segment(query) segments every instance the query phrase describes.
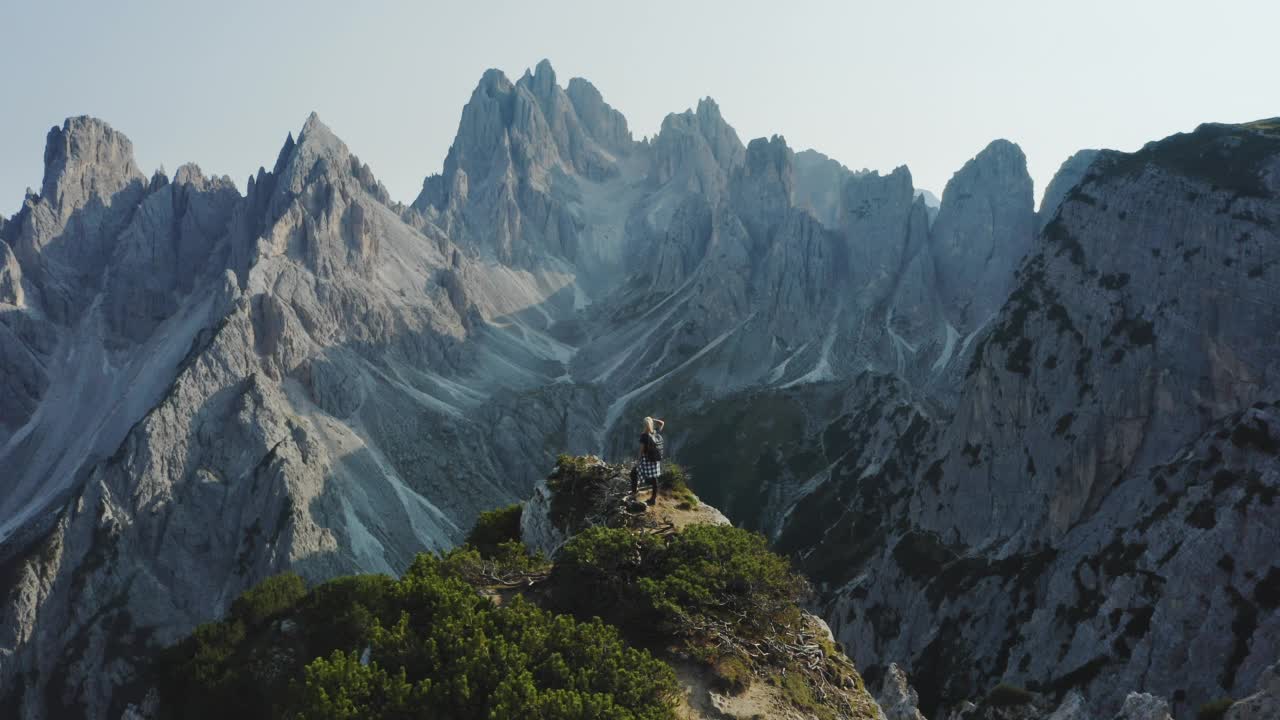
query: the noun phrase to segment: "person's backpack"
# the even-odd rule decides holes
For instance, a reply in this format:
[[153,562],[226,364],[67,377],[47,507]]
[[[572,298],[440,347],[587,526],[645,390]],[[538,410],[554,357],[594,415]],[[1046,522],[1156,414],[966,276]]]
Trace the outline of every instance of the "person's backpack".
[[664,456],[664,441],[661,435],[657,431],[650,433],[650,441],[647,445],[646,450],[647,460],[655,462],[659,462],[663,460]]

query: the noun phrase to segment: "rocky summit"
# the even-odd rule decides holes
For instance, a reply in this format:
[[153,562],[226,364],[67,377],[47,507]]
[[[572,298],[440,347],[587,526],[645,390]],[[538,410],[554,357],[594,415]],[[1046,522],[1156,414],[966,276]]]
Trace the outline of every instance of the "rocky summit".
[[[395,202],[370,169],[314,113],[243,186],[190,165],[146,176],[125,134],[96,118],[72,118],[47,133],[43,182],[0,229],[0,707],[20,718],[146,718],[154,658],[266,578],[290,571],[312,585],[352,573],[404,574],[419,553],[453,549],[482,512],[527,498],[550,503],[545,477],[560,452],[630,459],[645,414],[666,418],[666,451],[689,469],[691,487],[738,526],[761,533],[813,583],[807,609],[825,621],[890,718],[1056,717],[1267,717],[1280,653],[1280,323],[1280,120],[1204,125],[1129,153],[1085,149],[1066,160],[1037,209],[1023,151],[1004,139],[977,148],[936,200],[902,166],[884,175],[790,146],[781,135],[743,141],[710,97],[666,118],[655,136],[638,140],[601,91],[579,77],[562,84],[546,61],[514,81],[495,69],[484,74],[465,106],[441,173],[428,175],[412,204]],[[573,533],[548,521],[525,540],[553,554]]]

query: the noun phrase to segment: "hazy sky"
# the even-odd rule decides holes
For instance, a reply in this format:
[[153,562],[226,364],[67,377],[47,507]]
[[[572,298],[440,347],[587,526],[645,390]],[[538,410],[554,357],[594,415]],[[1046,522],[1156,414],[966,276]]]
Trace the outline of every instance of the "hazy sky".
[[20,207],[24,188],[40,186],[44,134],[67,115],[98,115],[131,138],[144,173],[194,160],[209,174],[230,174],[240,186],[261,165],[271,166],[287,132],[297,132],[312,109],[365,161],[399,201],[412,201],[425,175],[439,171],[466,101],[485,68],[498,67],[514,78],[546,56],[564,85],[575,74],[591,80],[628,119],[636,138],[656,132],[664,116],[711,95],[743,139],[780,132],[794,149],[816,148],[849,166],[887,171],[905,162],[918,185],[940,194],[953,172],[995,137],[1011,138],[1027,153],[1038,196],[1062,160],[1082,146],[1127,149],[1205,121],[1241,121],[1280,115],[1276,57],[1280,2],[1083,1],[717,2],[649,0],[643,3],[577,2],[178,2],[3,0],[0,6],[0,213],[10,215]]

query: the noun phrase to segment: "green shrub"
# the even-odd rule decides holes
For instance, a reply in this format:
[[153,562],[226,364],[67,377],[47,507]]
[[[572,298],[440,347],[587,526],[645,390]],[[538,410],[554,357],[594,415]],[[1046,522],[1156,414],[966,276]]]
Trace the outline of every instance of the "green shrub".
[[659,479],[660,487],[668,492],[681,506],[690,508],[698,506],[699,500],[689,488],[687,474],[683,467],[675,463],[664,463],[663,472]]
[[472,529],[466,538],[465,543],[474,547],[486,558],[496,552],[502,543],[520,540],[520,527],[523,505],[518,503],[506,507],[481,513]]
[[1034,695],[1025,689],[1005,683],[1000,683],[989,692],[986,699],[988,704],[998,707],[1005,707],[1021,705],[1031,703],[1034,699]]
[[164,717],[183,718],[456,718],[618,718],[626,720],[670,719],[678,689],[671,668],[644,651],[628,647],[616,629],[597,621],[583,623],[536,608],[517,597],[498,607],[478,594],[462,575],[472,562],[484,562],[475,548],[464,548],[444,556],[420,555],[400,580],[375,575],[344,578],[322,585],[289,604],[261,600],[289,596],[275,580],[266,591],[256,587],[242,608],[273,620],[253,627],[238,615],[206,626],[165,653],[157,673]]
[[403,668],[393,676],[374,663],[363,665],[355,652],[334,651],[328,658],[320,657],[308,664],[305,669],[305,679],[296,689],[291,720],[354,720],[358,718],[402,718],[427,717],[423,703],[431,682],[425,679],[415,686],[408,682]]
[[557,457],[556,464],[556,468],[549,480],[550,484],[554,490],[556,478],[563,476],[572,476],[581,475],[587,473],[591,467],[588,461],[588,456],[575,456],[561,453]]
[[470,545],[464,545],[440,556],[441,565],[448,574],[462,578],[475,587],[490,585],[505,578],[544,573],[551,565],[542,553],[530,553],[525,545],[517,541],[507,541],[497,544],[487,556]]
[[[769,551],[762,535],[725,525],[691,525],[679,533],[665,537],[601,527],[592,528],[572,538],[561,551],[553,576],[557,587],[572,588],[569,608],[581,612],[606,608],[610,618],[624,628],[642,632],[657,631],[667,635],[695,639],[708,621],[724,625],[743,637],[761,637],[772,628],[794,625],[799,619],[797,604],[809,592],[804,579],[792,572],[787,560]],[[589,600],[586,608],[574,601]]]
[[300,576],[292,573],[285,573],[265,579],[257,586],[246,591],[233,602],[230,611],[231,615],[244,621],[250,625],[256,625],[269,618],[293,607],[306,593],[305,583]]
[[796,672],[784,672],[776,683],[782,690],[784,696],[794,705],[824,719],[831,716],[830,709],[820,705],[815,698],[812,688],[802,675]]
[[359,575],[338,578],[317,586],[294,618],[305,628],[311,637],[315,655],[329,655],[334,651],[358,646],[368,638],[377,624],[394,617],[394,608],[391,595],[396,580],[386,575]]
[[745,691],[750,685],[752,678],[752,671],[746,662],[736,655],[732,655],[727,657],[721,658],[713,663],[712,669],[716,684],[720,690],[733,694],[739,694]]
[[1196,716],[1196,720],[1220,720],[1234,702],[1234,699],[1230,697],[1224,697],[1213,701],[1205,703],[1198,708]]

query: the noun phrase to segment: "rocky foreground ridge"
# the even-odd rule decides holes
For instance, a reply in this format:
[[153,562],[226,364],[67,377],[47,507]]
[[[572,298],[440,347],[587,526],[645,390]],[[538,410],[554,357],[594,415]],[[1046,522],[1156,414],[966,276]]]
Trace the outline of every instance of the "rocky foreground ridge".
[[[687,489],[682,469],[671,466],[655,504],[643,506],[628,494],[628,465],[608,465],[595,457],[563,457],[529,502],[482,515],[462,547],[439,555],[421,556],[399,581],[383,575],[348,576],[308,590],[296,574],[275,576],[236,599],[226,620],[202,626],[190,637],[161,652],[134,692],[140,700],[123,711],[130,719],[182,717],[326,717],[338,709],[373,717],[434,717],[733,718],[924,720],[916,693],[899,667],[892,664],[874,701],[824,622],[793,604],[807,588],[786,570],[786,563]],[[950,720],[1085,720],[1094,716],[1079,691],[1054,697],[1003,684],[955,708]],[[1257,693],[1235,702],[1227,700],[1202,709],[1199,716],[1243,720],[1272,717],[1280,704],[1275,666],[1265,672]],[[1169,702],[1151,694],[1129,693],[1114,720],[1170,720]],[[400,636],[407,631],[433,633],[421,650]],[[610,625],[574,625],[570,619],[606,618]],[[552,617],[559,617],[554,631],[540,628]],[[456,649],[438,651],[441,641]]]
[[[124,710],[129,718],[300,717],[389,717],[528,718],[846,718],[883,718],[852,664],[836,646],[824,622],[795,605],[807,589],[782,558],[767,551],[762,537],[732,527],[718,511],[700,503],[677,474],[668,474],[656,505],[637,505],[627,495],[627,467],[607,465],[595,457],[563,457],[532,501],[483,515],[461,548],[419,557],[398,581],[382,575],[348,576],[307,590],[297,574],[275,576],[236,599],[227,618],[205,626],[160,654],[135,691],[140,700]],[[554,555],[541,552],[548,540],[555,543]]]
[[129,139],[98,119],[70,118],[46,137],[45,179],[0,226],[0,697],[23,717],[118,717],[144,657],[225,611],[244,589],[287,569],[316,582],[345,573],[402,573],[420,550],[455,546],[480,512],[529,496],[556,451],[623,456],[633,445],[638,417],[657,413],[674,420],[667,441],[694,470],[696,490],[744,526],[763,531],[815,581],[814,607],[875,687],[894,662],[912,679],[926,714],[939,718],[1002,683],[1050,696],[1076,689],[1096,716],[1112,717],[1134,690],[1165,698],[1179,720],[1218,698],[1249,695],[1280,654],[1275,561],[1277,279],[1280,266],[1280,122],[1204,126],[1129,153],[1083,151],[1067,162],[1037,210],[1021,150],[1000,139],[979,150],[930,207],[904,167],[887,174],[855,170],[774,137],[742,142],[711,99],[666,118],[658,135],[638,141],[596,88],[578,78],[562,86],[545,61],[515,81],[491,70],[468,100],[447,162],[410,205],[394,202],[366,165],[314,115],[240,191],[192,165],[146,177],[134,163]]

